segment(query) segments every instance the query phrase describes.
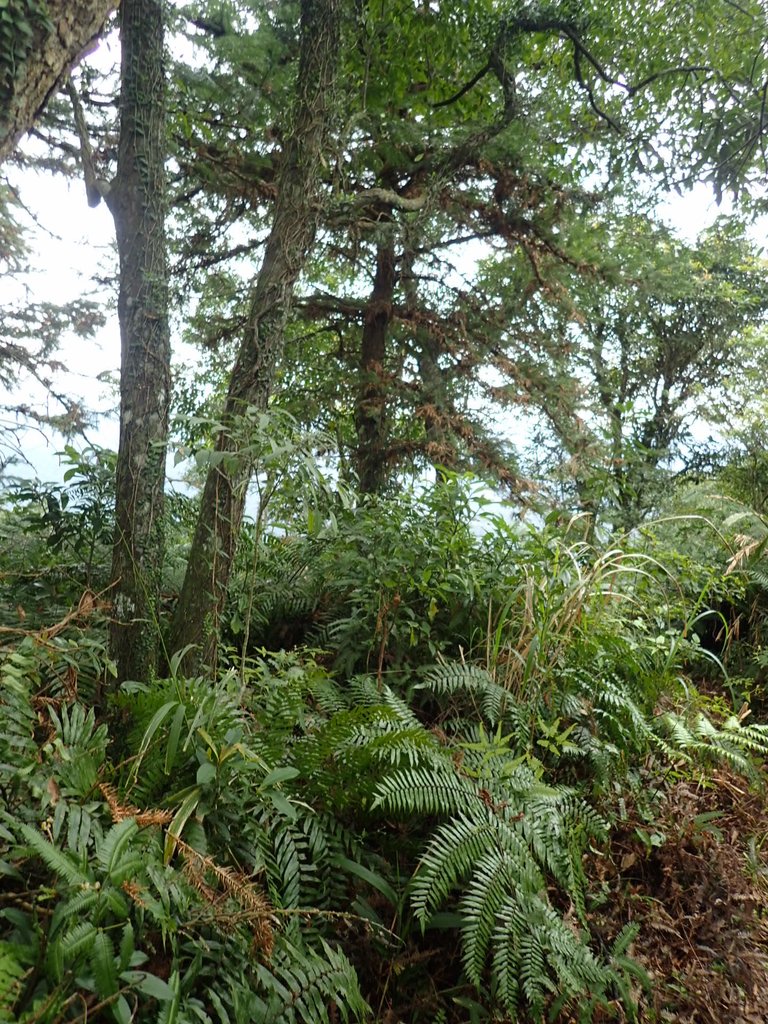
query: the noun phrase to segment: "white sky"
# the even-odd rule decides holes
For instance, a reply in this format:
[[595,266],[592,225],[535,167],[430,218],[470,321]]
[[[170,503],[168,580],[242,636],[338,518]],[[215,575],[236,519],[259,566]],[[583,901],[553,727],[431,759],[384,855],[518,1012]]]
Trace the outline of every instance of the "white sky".
[[[31,225],[28,240],[32,252],[30,273],[0,281],[0,306],[14,299],[24,301],[25,297],[61,303],[84,297],[99,299],[106,291],[95,287],[92,275],[101,271],[113,272],[116,260],[113,249],[114,227],[110,213],[103,205],[95,209],[88,208],[83,183],[69,182],[50,174],[27,172],[22,176],[11,172],[8,177],[12,184],[20,188],[22,199],[37,221],[37,226],[26,216],[23,221]],[[98,378],[101,374],[119,369],[120,343],[115,309],[108,313],[108,321],[93,340],[66,336],[54,358],[68,369],[54,376],[57,390],[82,402],[86,409],[104,413],[115,412],[118,406],[113,388]],[[24,454],[35,467],[40,478],[46,480],[60,478],[58,463],[54,453],[64,445],[60,437],[46,438],[39,430],[24,434]],[[8,399],[59,414],[64,411],[36,381],[25,378]],[[106,447],[116,447],[118,438],[117,420],[107,415],[90,434],[91,441]]]

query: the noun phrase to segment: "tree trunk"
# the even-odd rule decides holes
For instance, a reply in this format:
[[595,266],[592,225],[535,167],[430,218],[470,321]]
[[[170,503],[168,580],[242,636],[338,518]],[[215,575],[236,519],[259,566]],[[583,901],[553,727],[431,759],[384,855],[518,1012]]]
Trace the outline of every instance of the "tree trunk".
[[111,653],[117,664],[119,680],[148,681],[155,663],[159,638],[157,607],[163,552],[163,519],[165,467],[170,391],[170,353],[168,311],[168,273],[165,240],[165,99],[162,0],[123,0],[121,7],[122,72],[117,176],[106,198],[115,223],[120,266],[118,309],[121,338],[121,385],[120,436],[116,480],[116,528],[112,567],[114,616],[111,631]]
[[386,407],[387,390],[384,374],[387,340],[391,321],[396,276],[394,246],[392,240],[378,244],[376,269],[372,291],[365,309],[360,358],[360,391],[355,412],[355,422],[358,444],[355,461],[362,493],[380,493],[387,482],[386,449],[387,438]]
[[297,279],[313,243],[318,223],[318,193],[323,165],[323,154],[332,113],[332,96],[338,61],[340,0],[301,0],[300,55],[293,118],[276,178],[277,192],[273,224],[254,289],[248,328],[232,371],[223,417],[224,426],[217,438],[214,457],[208,472],[185,577],[171,629],[171,651],[187,650],[181,666],[189,674],[204,664],[215,667],[219,623],[240,531],[251,467],[246,440],[238,424],[245,409],[265,410],[271,393],[276,367],[282,352],[285,328]]
[[421,393],[421,415],[425,432],[425,455],[434,467],[436,482],[445,479],[444,469],[454,469],[456,462],[456,445],[447,428],[452,416],[451,402],[446,385],[444,374],[439,365],[439,358],[444,350],[438,339],[426,328],[419,328],[417,332],[417,356]]
[[[3,23],[3,31],[0,35],[0,164],[12,153],[21,136],[33,126],[48,100],[69,70],[77,63],[92,42],[102,31],[109,14],[118,6],[115,0],[34,0],[5,5],[3,13],[12,19]],[[32,35],[15,27],[13,21],[27,25]]]

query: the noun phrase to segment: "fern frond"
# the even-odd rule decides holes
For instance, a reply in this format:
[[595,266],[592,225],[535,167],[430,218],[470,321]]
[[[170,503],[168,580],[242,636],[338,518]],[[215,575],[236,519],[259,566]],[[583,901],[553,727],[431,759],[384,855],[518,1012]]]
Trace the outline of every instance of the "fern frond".
[[396,722],[401,726],[407,729],[423,728],[419,720],[404,698],[397,694],[388,685],[379,683],[372,676],[357,676],[350,680],[348,686],[352,706],[383,707],[393,714]]
[[356,973],[344,953],[322,940],[320,951],[285,945],[290,955],[281,958],[281,962],[273,963],[269,972],[263,966],[259,972],[266,988],[272,992],[264,1019],[269,1024],[298,1021],[308,1024],[330,1024],[339,1014],[344,1022],[368,1020],[371,1010],[362,995]]
[[520,878],[528,878],[534,888],[542,887],[544,882],[522,837],[501,821],[489,809],[484,808],[475,818],[460,814],[438,828],[426,849],[414,876],[411,901],[416,917],[424,925],[429,916],[461,881],[473,874],[476,864],[488,853],[503,851],[506,863],[513,867]]
[[69,921],[81,919],[84,914],[98,903],[100,898],[100,891],[93,888],[77,891],[68,899],[56,907],[55,920],[57,927]]
[[76,964],[79,959],[89,954],[97,934],[97,929],[91,921],[81,921],[73,926],[59,941],[60,948],[65,960],[69,964]]
[[276,867],[279,874],[273,881],[277,883],[279,894],[279,905],[284,908],[296,908],[302,903],[302,867],[308,863],[306,852],[306,837],[286,822],[282,822],[272,837]]
[[732,715],[723,722],[720,728],[720,738],[736,744],[742,749],[746,750],[758,756],[764,757],[768,756],[768,724],[744,724],[739,717]]
[[567,1000],[594,996],[605,991],[614,979],[613,972],[596,959],[577,930],[569,924],[539,895],[530,892],[520,891],[511,895],[498,914],[498,921],[493,939],[493,968],[500,981],[500,993],[509,1012],[517,1011],[520,994],[524,996],[533,1017],[542,1015],[547,997],[559,992]]
[[437,695],[446,695],[461,692],[479,693],[496,685],[492,677],[487,670],[475,664],[460,662],[453,662],[434,666],[426,671],[424,681],[419,688],[426,688]]
[[670,757],[682,758],[689,761],[698,760],[705,764],[725,763],[741,774],[754,775],[755,768],[751,756],[764,757],[768,754],[768,730],[762,725],[744,726],[736,716],[729,717],[721,726],[699,711],[693,715],[669,711],[658,717],[657,724],[663,731],[658,740],[667,746]]
[[475,986],[480,986],[488,952],[496,925],[498,912],[507,900],[510,892],[521,888],[530,891],[535,891],[542,886],[543,880],[529,856],[523,862],[508,849],[490,849],[474,864],[473,875],[460,904],[460,911],[465,920],[462,926],[463,944],[463,958],[468,978]]
[[72,885],[86,885],[93,881],[92,876],[67,853],[63,852],[51,843],[38,831],[20,822],[17,827],[26,842],[56,876],[60,877]]
[[432,768],[405,769],[394,772],[376,786],[373,808],[380,807],[402,814],[441,814],[460,813],[469,809],[482,807],[482,800],[473,784],[446,765],[436,770]]
[[19,772],[29,768],[36,763],[38,750],[34,738],[34,732],[37,722],[37,715],[32,705],[32,699],[38,667],[34,652],[27,640],[4,658],[0,667],[0,768],[5,772]]
[[102,1000],[114,995],[118,990],[118,977],[113,944],[108,934],[100,928],[94,937],[90,952],[90,960],[97,993]]
[[14,1019],[13,1009],[22,992],[24,980],[28,970],[18,961],[13,944],[0,941],[0,1019],[10,1021]]
[[420,725],[409,728],[384,729],[377,735],[366,729],[355,729],[349,737],[350,745],[363,749],[375,761],[395,768],[404,763],[413,768],[427,764],[438,765],[445,760],[438,748],[434,737]]
[[90,810],[75,803],[70,803],[67,807],[67,822],[66,845],[69,850],[78,857],[86,856],[88,847],[92,839],[99,840],[101,831],[100,824],[91,814]]
[[96,859],[101,868],[107,876],[118,885],[127,877],[124,866],[127,853],[130,857],[129,849],[131,841],[138,833],[138,826],[134,818],[126,818],[113,826],[100,843],[96,852]]
[[499,684],[485,668],[471,663],[458,662],[440,664],[429,669],[419,688],[428,690],[438,697],[464,695],[472,702],[472,706],[481,711],[485,720],[493,727],[502,722],[522,733],[526,732],[531,711],[519,703],[509,689]]

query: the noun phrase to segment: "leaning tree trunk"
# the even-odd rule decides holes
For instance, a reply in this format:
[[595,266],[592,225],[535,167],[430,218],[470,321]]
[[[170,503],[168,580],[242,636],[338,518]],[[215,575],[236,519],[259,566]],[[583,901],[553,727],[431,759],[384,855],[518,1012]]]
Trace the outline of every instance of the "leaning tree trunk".
[[170,385],[170,352],[168,314],[168,275],[165,239],[165,132],[162,0],[121,0],[122,74],[120,108],[120,133],[117,175],[106,198],[115,223],[120,266],[118,309],[121,338],[121,388],[120,435],[116,480],[116,528],[112,567],[114,616],[111,632],[111,652],[117,664],[119,679],[147,680],[154,666],[159,638],[157,608],[163,548],[163,510]]
[[332,114],[331,98],[337,70],[340,0],[301,0],[300,55],[293,120],[284,148],[276,183],[277,191],[273,223],[253,293],[249,325],[231,374],[223,421],[206,480],[185,578],[172,624],[170,646],[172,651],[186,651],[181,665],[188,674],[203,664],[215,666],[219,622],[240,531],[251,467],[238,421],[245,409],[265,410],[270,396],[276,368],[283,347],[284,333],[296,281],[315,238],[318,220],[318,193],[323,164],[323,154]]
[[[0,34],[0,164],[10,155],[23,134],[31,128],[39,117],[47,101],[62,80],[101,32],[109,15],[117,5],[116,0],[45,0],[16,0],[3,6],[3,30]],[[16,26],[22,22],[29,31],[24,31]]]
[[388,479],[386,452],[388,433],[386,414],[388,389],[385,377],[386,348],[392,317],[394,293],[396,282],[395,254],[392,240],[388,239],[377,246],[376,267],[372,291],[365,308],[360,357],[360,389],[355,411],[355,425],[357,437],[356,465],[361,493],[381,493]]

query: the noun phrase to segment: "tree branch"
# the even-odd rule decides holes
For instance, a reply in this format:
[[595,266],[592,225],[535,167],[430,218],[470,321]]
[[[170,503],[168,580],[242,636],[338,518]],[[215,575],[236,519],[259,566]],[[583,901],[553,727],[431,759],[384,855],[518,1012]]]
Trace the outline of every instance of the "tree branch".
[[439,109],[450,105],[458,101],[480,82],[492,69],[492,65],[490,60],[480,71],[453,95],[446,99],[433,104],[431,109]]
[[109,192],[109,183],[97,177],[93,155],[83,109],[80,98],[72,80],[69,76],[67,82],[67,90],[73,109],[75,124],[80,145],[80,153],[83,170],[88,205],[94,209]]

